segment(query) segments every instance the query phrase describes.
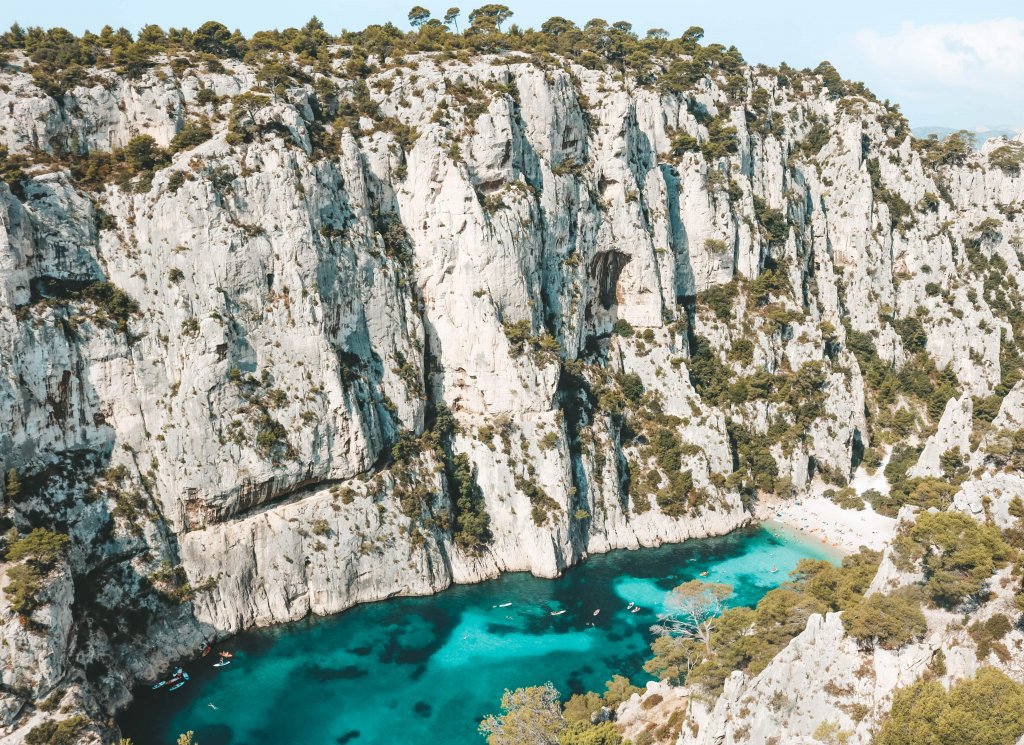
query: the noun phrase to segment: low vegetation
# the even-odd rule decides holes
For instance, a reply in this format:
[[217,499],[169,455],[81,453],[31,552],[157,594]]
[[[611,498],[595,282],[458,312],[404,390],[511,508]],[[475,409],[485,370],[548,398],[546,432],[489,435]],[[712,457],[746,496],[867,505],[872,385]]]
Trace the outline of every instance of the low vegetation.
[[25,737],[25,745],[76,745],[81,742],[83,736],[92,723],[88,716],[78,715],[60,721],[48,720],[32,728]]
[[845,610],[859,604],[876,571],[880,556],[877,552],[863,551],[845,558],[840,568],[823,561],[802,560],[792,575],[791,581],[767,593],[754,609],[742,607],[728,609],[715,619],[710,633],[703,636],[667,626],[651,647],[655,656],[644,665],[649,673],[677,684],[684,683],[709,695],[718,695],[731,671],[740,670],[756,676],[792,638],[804,630],[809,614]]
[[885,649],[893,650],[920,640],[927,631],[927,623],[921,608],[922,594],[917,587],[905,587],[887,595],[879,593],[870,596],[845,611],[842,620],[847,633],[865,647],[878,646]]
[[593,715],[605,707],[613,709],[633,694],[642,690],[633,686],[623,676],[616,676],[606,683],[604,695],[592,693],[573,695],[563,707],[559,693],[551,684],[517,689],[513,691],[506,690],[501,703],[502,713],[484,718],[480,725],[480,732],[486,736],[489,745],[620,745],[622,739],[613,721],[593,723]]
[[920,514],[913,525],[898,535],[894,543],[898,565],[907,570],[918,565],[924,574],[924,589],[930,602],[943,607],[954,608],[965,601],[982,593],[988,580],[996,569],[1006,564],[1011,554],[1011,549],[1003,540],[998,529],[989,524],[983,524],[962,513],[950,511],[933,513],[925,512]]
[[947,690],[939,681],[924,679],[896,692],[891,711],[874,741],[876,745],[963,745],[1010,745],[1024,735],[1024,687],[993,667],[982,667],[973,679],[960,680]]
[[21,616],[29,616],[42,602],[42,593],[47,577],[59,561],[65,557],[70,543],[69,537],[43,528],[35,528],[29,534],[16,538],[9,543],[4,553],[4,560],[13,564],[7,568],[7,584],[4,591],[13,610]]

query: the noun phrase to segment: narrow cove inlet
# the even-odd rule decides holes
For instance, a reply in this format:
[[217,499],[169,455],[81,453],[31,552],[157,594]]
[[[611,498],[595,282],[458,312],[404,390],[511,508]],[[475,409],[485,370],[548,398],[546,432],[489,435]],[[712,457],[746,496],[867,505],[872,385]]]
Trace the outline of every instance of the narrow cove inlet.
[[199,745],[335,745],[348,742],[471,745],[484,742],[477,729],[480,718],[498,710],[503,689],[552,682],[563,695],[598,689],[615,674],[625,675],[638,685],[649,679],[643,670],[652,637],[651,629],[670,589],[692,578],[728,584],[735,589],[729,605],[753,605],[769,590],[785,581],[801,558],[838,560],[825,546],[769,524],[717,538],[691,540],[683,544],[594,556],[556,580],[539,579],[527,574],[511,574],[480,584],[455,587],[435,596],[397,599],[359,606],[337,616],[244,633],[215,648],[234,653],[231,665],[214,670],[217,653],[183,665],[191,680],[177,691],[142,689],[120,722],[124,735],[140,745],[173,743],[179,733],[192,730]]

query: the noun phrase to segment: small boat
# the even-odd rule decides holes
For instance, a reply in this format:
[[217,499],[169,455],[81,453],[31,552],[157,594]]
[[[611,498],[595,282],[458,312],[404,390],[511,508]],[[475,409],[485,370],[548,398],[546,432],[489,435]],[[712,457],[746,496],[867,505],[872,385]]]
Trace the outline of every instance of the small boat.
[[600,613],[600,609],[598,609],[593,612],[593,616],[597,617]]
[[640,611],[642,609],[638,606],[632,609],[631,613],[635,613],[634,614]]
[[205,657],[209,654],[212,649],[212,647],[209,642],[205,642],[202,646],[199,651],[201,656]]
[[779,571],[777,566],[773,566],[770,571],[770,573],[776,573]]
[[231,664],[231,659],[223,659],[218,662],[213,664],[212,667],[216,668],[220,668],[225,667]]
[[177,683],[169,688],[168,690],[170,691],[174,691],[182,687],[187,682],[184,680],[182,680]]
[[511,602],[507,602],[499,605],[496,607],[502,608],[509,607],[513,604]]
[[702,572],[701,572],[699,576],[704,577],[708,576],[709,572],[706,570]]
[[211,702],[207,704],[209,705],[208,706],[214,710],[218,710],[218,707],[214,704]]
[[635,605],[632,601],[628,604],[627,609],[627,610],[631,610],[634,606]]
[[187,679],[187,677],[182,668],[178,667],[173,670],[171,676],[166,679],[160,681],[153,685],[151,689],[156,690],[168,685],[175,683],[177,681],[183,676]]
[[550,613],[550,615],[555,616],[559,616],[567,612],[566,610],[562,610],[558,611],[554,611]]
[[233,653],[232,653],[228,651],[220,651],[218,655],[222,658],[226,658],[228,659],[233,658]]

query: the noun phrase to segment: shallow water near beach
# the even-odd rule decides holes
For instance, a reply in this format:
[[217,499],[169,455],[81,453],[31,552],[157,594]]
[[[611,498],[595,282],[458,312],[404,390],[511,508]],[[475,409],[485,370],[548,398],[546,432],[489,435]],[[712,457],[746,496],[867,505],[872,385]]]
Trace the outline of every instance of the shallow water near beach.
[[[836,560],[836,555],[818,542],[770,527],[755,527],[718,538],[694,540],[678,545],[597,555],[553,581],[518,573],[480,584],[455,587],[432,597],[396,599],[360,606],[334,617],[313,619],[239,635],[218,648],[234,651],[233,664],[220,670],[210,668],[215,656],[183,665],[193,678],[180,690],[138,690],[135,704],[119,719],[124,733],[138,745],[174,744],[178,733],[192,730],[199,745],[314,745],[405,743],[412,744],[481,745],[478,720],[498,709],[503,689],[552,682],[564,695],[602,688],[613,673],[627,675],[638,685],[650,679],[642,670],[652,637],[649,627],[655,622],[668,592],[679,583],[696,578],[733,585],[732,605],[751,605],[784,580],[802,557]],[[631,601],[642,611],[630,613]]]

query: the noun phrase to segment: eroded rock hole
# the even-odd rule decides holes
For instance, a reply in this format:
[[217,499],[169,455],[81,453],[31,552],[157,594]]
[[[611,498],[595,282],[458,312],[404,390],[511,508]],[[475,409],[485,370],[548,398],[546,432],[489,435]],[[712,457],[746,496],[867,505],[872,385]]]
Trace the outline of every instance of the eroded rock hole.
[[590,268],[590,275],[597,285],[598,298],[603,308],[607,310],[618,303],[617,286],[623,268],[630,261],[631,257],[624,253],[612,250],[598,253],[592,260]]

